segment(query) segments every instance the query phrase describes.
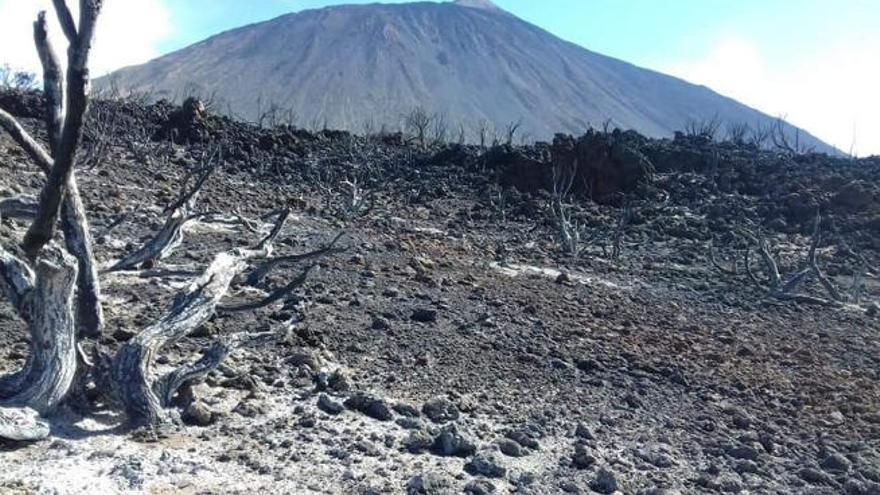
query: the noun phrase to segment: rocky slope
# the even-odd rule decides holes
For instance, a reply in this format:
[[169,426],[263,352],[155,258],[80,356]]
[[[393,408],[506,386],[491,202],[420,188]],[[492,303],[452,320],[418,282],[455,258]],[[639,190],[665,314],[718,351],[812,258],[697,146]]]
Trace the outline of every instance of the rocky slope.
[[[194,389],[198,401],[183,417],[188,424],[146,443],[101,409],[61,412],[52,440],[34,445],[0,443],[0,492],[5,493],[480,493],[757,493],[874,494],[880,490],[880,326],[876,310],[802,305],[771,300],[744,275],[721,276],[708,260],[707,243],[714,238],[723,261],[739,252],[726,238],[736,226],[759,225],[778,249],[784,272],[798,267],[807,248],[814,206],[822,207],[829,234],[820,248],[823,268],[842,286],[851,278],[853,263],[838,241],[845,240],[874,267],[880,258],[879,161],[851,162],[819,155],[792,157],[727,144],[627,137],[654,165],[653,179],[625,193],[635,216],[624,231],[621,258],[610,261],[606,248],[621,209],[580,199],[574,212],[594,236],[586,255],[575,261],[555,247],[545,191],[501,189],[503,182],[521,182],[525,162],[543,171],[548,145],[490,150],[446,145],[424,150],[398,135],[369,139],[336,132],[311,133],[289,128],[266,130],[209,116],[173,145],[161,138],[183,121],[174,107],[102,103],[95,114],[115,113],[119,125],[110,131],[108,158],[78,175],[99,243],[98,259],[106,264],[132,250],[160,225],[162,206],[173,200],[185,171],[211,143],[223,143],[224,166],[208,181],[199,204],[204,211],[235,212],[254,219],[284,204],[297,213],[278,241],[280,254],[304,252],[327,242],[343,229],[346,252],[321,260],[320,269],[295,297],[250,315],[218,315],[204,330],[172,348],[163,365],[185,362],[220,333],[269,327],[278,318],[303,310],[306,321],[277,346],[238,351]],[[204,220],[190,222],[182,248],[152,269],[104,275],[109,343],[124,342],[158,315],[180,287],[220,249],[250,242],[255,234],[235,225]],[[43,178],[6,136],[0,135],[0,196],[37,192]],[[4,301],[0,306],[0,371],[19,367],[27,349],[24,327]],[[376,193],[374,209],[351,221],[338,216],[342,179],[356,177]],[[0,242],[14,247],[26,222],[6,217],[0,223]],[[34,101],[15,96],[19,115],[40,115]],[[880,297],[875,273],[868,275],[864,304]],[[272,276],[271,284],[282,284],[298,271],[293,267]],[[234,300],[253,300],[257,295],[241,290]],[[135,208],[116,228],[106,229]]]
[[[299,125],[319,125],[362,132],[365,127],[400,129],[404,116],[420,105],[431,113],[445,115],[449,135],[457,135],[462,124],[473,142],[480,122],[499,129],[512,122],[522,121],[521,135],[547,140],[557,131],[577,133],[610,120],[614,125],[656,137],[667,137],[690,121],[718,118],[727,123],[768,124],[769,117],[709,89],[589,51],[565,41],[486,2],[473,2],[349,5],[300,12],[226,32],[140,66],[123,69],[97,83],[106,88],[113,80],[121,90],[148,91],[173,99],[192,91],[218,97],[216,108],[255,120],[274,103],[295,113]],[[827,152],[832,149],[802,131],[801,142]]]

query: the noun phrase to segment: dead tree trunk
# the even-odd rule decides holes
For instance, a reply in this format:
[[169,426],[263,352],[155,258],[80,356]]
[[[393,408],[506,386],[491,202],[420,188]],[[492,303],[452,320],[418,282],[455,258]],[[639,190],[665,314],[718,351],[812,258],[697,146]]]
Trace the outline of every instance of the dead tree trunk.
[[22,370],[0,380],[0,395],[4,405],[30,408],[41,414],[51,413],[64,399],[70,390],[76,370],[76,328],[73,314],[73,298],[77,269],[76,261],[61,249],[53,245],[43,250],[35,273],[22,261],[0,247],[0,286],[28,327],[30,335],[30,352]]
[[[34,25],[34,38],[43,68],[44,94],[46,105],[45,116],[51,153],[45,151],[12,116],[0,110],[0,124],[28,154],[47,176],[48,183],[39,200],[29,235],[38,223],[47,221],[46,207],[59,209],[55,202],[43,197],[50,192],[53,177],[59,165],[64,166],[61,153],[69,153],[66,187],[55,192],[61,195],[61,222],[68,250],[75,255],[79,265],[77,300],[77,314],[80,331],[86,336],[97,337],[102,331],[104,319],[100,299],[100,287],[87,217],[77,186],[73,163],[81,129],[66,130],[69,124],[82,126],[84,115],[72,116],[79,107],[85,114],[88,106],[87,90],[88,84],[87,61],[89,46],[82,48],[75,45],[90,45],[94,21],[100,8],[100,2],[83,2],[81,20],[81,33],[77,34],[70,14],[63,2],[58,1],[55,6],[62,24],[70,23],[64,29],[71,43],[69,64],[73,63],[73,53],[79,54],[81,67],[75,81],[68,81],[68,107],[65,113],[65,87],[60,61],[49,40],[45,13],[41,11]],[[46,241],[35,244],[33,234],[30,241],[26,237],[24,249],[32,259]],[[68,152],[63,141],[67,132],[72,132],[76,141]],[[52,218],[52,229],[58,214],[57,210]],[[70,99],[85,101],[72,105]]]
[[215,357],[204,362],[200,366],[189,365],[165,377],[154,377],[152,369],[156,355],[163,347],[178,341],[208,321],[214,314],[219,303],[226,295],[233,280],[248,267],[248,260],[266,258],[273,252],[272,243],[279,233],[289,213],[284,212],[269,235],[253,249],[238,249],[217,255],[211,264],[199,278],[193,282],[187,290],[176,298],[170,309],[162,318],[129,341],[120,349],[113,361],[111,375],[115,396],[122,404],[132,426],[137,427],[158,425],[167,419],[166,406],[182,382],[179,377],[209,371],[208,363],[215,367],[221,362],[216,358],[225,353],[214,353]]
[[85,209],[82,203],[75,177],[72,174],[62,208],[61,224],[67,249],[75,256],[78,264],[77,291],[77,320],[79,331],[85,336],[95,339],[101,335],[104,325],[104,319],[103,310],[100,302],[101,290],[98,272],[93,250],[93,242]]
[[[54,5],[60,22],[69,41],[67,74],[66,78],[65,105],[56,115],[63,115],[63,124],[58,126],[60,118],[56,117],[50,124],[50,135],[61,128],[57,135],[57,145],[53,145],[53,162],[47,178],[47,183],[41,193],[37,216],[25,236],[22,246],[29,259],[35,260],[41,248],[53,238],[62,203],[73,173],[76,151],[82,138],[83,128],[89,105],[88,93],[90,82],[88,64],[96,21],[103,4],[103,0],[80,0],[80,14],[79,25],[75,26],[70,11],[63,0],[54,0]],[[40,47],[38,43],[40,55],[53,53],[50,46]],[[37,31],[41,23],[45,27],[44,14],[37,22]],[[50,81],[45,84],[61,86]],[[41,57],[45,64],[48,57]],[[53,102],[60,105],[61,101]]]
[[[82,58],[79,70],[75,66],[73,74],[69,71],[67,97],[81,101],[82,112],[79,116],[64,113],[65,90],[60,61],[49,41],[45,16],[42,12],[34,25],[34,36],[44,73],[44,92],[46,103],[46,119],[52,155],[55,159],[54,166],[45,169],[51,185],[52,170],[64,159],[63,153],[71,153],[70,166],[62,205],[61,222],[67,248],[72,253],[76,255],[79,265],[77,300],[77,316],[81,332],[90,337],[97,337],[101,332],[103,325],[103,312],[100,303],[100,285],[92,247],[87,216],[80,196],[73,166],[88,104],[87,91],[89,82],[87,68],[88,46],[84,48],[79,45],[91,43],[91,32],[77,33],[67,22],[69,12],[56,5],[63,24],[68,24],[65,29],[70,40],[71,53],[79,53]],[[81,17],[81,31],[90,31],[97,15],[97,12]],[[68,143],[72,151],[66,150],[64,139],[75,139],[76,143]],[[81,129],[68,129],[68,126],[79,126]],[[74,105],[68,100],[68,106]]]
[[[0,380],[0,397],[3,406],[13,406],[0,410],[0,436],[16,439],[39,439],[49,435],[48,427],[35,416],[52,413],[68,395],[77,373],[77,327],[75,314],[85,315],[81,323],[91,326],[92,333],[100,331],[102,321],[97,279],[90,247],[89,231],[73,173],[75,158],[88,108],[88,60],[96,22],[103,0],[80,0],[80,19],[77,27],[64,0],[53,0],[54,7],[69,43],[66,87],[57,56],[48,41],[45,13],[40,13],[34,26],[35,41],[44,70],[44,91],[47,104],[46,117],[51,153],[42,148],[10,114],[0,110],[0,124],[47,175],[47,182],[41,192],[33,221],[22,244],[23,250],[35,268],[0,247],[0,288],[27,324],[30,334],[30,353],[22,370]],[[77,261],[55,245],[50,245],[64,204],[66,240],[70,250],[79,257],[83,269],[82,304],[93,304],[91,310],[73,310],[74,290],[79,272]]]

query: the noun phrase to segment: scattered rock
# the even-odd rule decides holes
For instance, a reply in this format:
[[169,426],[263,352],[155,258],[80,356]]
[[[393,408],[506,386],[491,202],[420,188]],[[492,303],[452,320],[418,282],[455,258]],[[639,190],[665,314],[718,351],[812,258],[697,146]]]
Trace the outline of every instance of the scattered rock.
[[305,428],[312,428],[316,426],[317,420],[314,414],[305,414],[299,418],[298,425]]
[[371,327],[373,330],[382,331],[390,329],[390,324],[388,320],[382,317],[375,317],[372,322]]
[[753,474],[758,473],[759,469],[757,464],[753,461],[745,460],[741,460],[736,463],[734,467],[735,471],[740,474],[747,473]]
[[412,417],[404,416],[397,419],[395,423],[402,428],[408,430],[421,430],[424,426],[423,422],[420,419]]
[[496,488],[494,484],[487,480],[472,480],[464,487],[464,492],[470,495],[488,495],[492,494],[496,492]]
[[457,420],[460,416],[459,411],[456,405],[447,399],[438,397],[427,401],[422,407],[422,413],[431,420],[437,423],[443,423]]
[[406,487],[408,495],[441,495],[451,493],[451,484],[448,479],[440,475],[432,473],[423,473],[410,479]]
[[345,407],[362,413],[372,418],[382,421],[390,421],[393,417],[392,411],[385,400],[374,396],[362,393],[356,393],[347,399],[344,403]]
[[355,450],[369,457],[378,457],[380,454],[380,452],[376,445],[371,442],[365,440],[361,440],[356,442],[353,446]]
[[739,446],[729,446],[725,449],[725,453],[730,457],[735,459],[739,459],[755,461],[759,458],[759,452],[755,448],[748,446],[741,445]]
[[818,469],[806,467],[801,469],[798,473],[798,476],[805,481],[809,483],[816,484],[830,484],[832,480],[825,473]]
[[459,427],[454,424],[449,424],[443,428],[435,438],[432,447],[432,452],[440,456],[447,456],[468,457],[472,455],[476,452],[476,447],[474,443],[463,435],[459,430]]
[[560,488],[563,492],[567,493],[578,494],[582,493],[581,489],[578,485],[573,482],[569,481],[562,481],[560,484]]
[[328,414],[337,415],[343,412],[344,408],[343,404],[336,401],[331,398],[326,394],[323,393],[319,395],[317,405],[319,409]]
[[348,378],[344,372],[340,369],[336,369],[333,373],[331,373],[328,379],[328,387],[333,390],[337,392],[346,392],[350,390],[351,386],[350,382]]
[[554,358],[550,360],[551,367],[558,370],[565,370],[571,368],[570,364],[564,360],[558,358]]
[[658,468],[668,468],[673,466],[676,464],[669,455],[655,448],[640,448],[635,450],[635,456],[644,461]]
[[398,403],[393,406],[393,410],[400,415],[411,418],[417,418],[421,416],[417,408],[409,404],[403,403]]
[[580,438],[587,440],[594,440],[593,434],[589,427],[584,423],[578,423],[575,431],[575,435]]
[[587,373],[591,373],[602,369],[601,365],[596,361],[592,359],[578,359],[576,362],[576,367],[581,371]]
[[423,323],[429,323],[436,322],[438,315],[437,310],[428,308],[419,308],[412,311],[411,320],[418,322]]
[[587,469],[593,466],[598,461],[592,454],[588,447],[582,444],[577,444],[575,447],[575,452],[572,458],[572,464],[575,468],[582,469]]
[[420,454],[428,451],[435,445],[435,439],[431,435],[424,431],[420,430],[416,430],[411,432],[407,438],[403,443],[405,449],[412,454]]
[[610,471],[602,467],[599,471],[595,479],[590,482],[590,488],[594,491],[602,494],[609,495],[618,490],[618,482],[614,474]]
[[826,457],[819,465],[826,471],[837,472],[848,472],[851,468],[851,462],[844,455],[837,453],[832,453]]
[[636,396],[630,393],[625,396],[623,400],[629,408],[637,409],[642,407],[642,401]]
[[500,465],[495,455],[487,452],[476,454],[464,467],[465,471],[474,476],[484,476],[492,478],[501,478],[505,476],[507,472],[506,468]]
[[188,425],[204,427],[213,423],[215,419],[214,413],[203,403],[199,401],[194,401],[186,407],[182,414],[181,419]]
[[313,373],[317,373],[321,368],[322,361],[319,356],[312,352],[303,351],[301,352],[295,352],[285,359],[286,364],[294,368],[302,366],[308,367]]
[[519,443],[509,439],[500,439],[497,443],[500,451],[504,454],[511,457],[522,457],[526,455]]
[[745,414],[738,413],[734,415],[732,419],[732,423],[736,428],[741,429],[749,429],[752,423],[751,418]]
[[538,451],[540,448],[539,442],[535,439],[533,435],[527,431],[523,430],[515,430],[507,432],[506,437],[516,442],[523,447]]
[[874,210],[877,208],[877,202],[880,197],[880,193],[875,186],[859,179],[845,185],[830,199],[833,206],[840,210],[847,211]]

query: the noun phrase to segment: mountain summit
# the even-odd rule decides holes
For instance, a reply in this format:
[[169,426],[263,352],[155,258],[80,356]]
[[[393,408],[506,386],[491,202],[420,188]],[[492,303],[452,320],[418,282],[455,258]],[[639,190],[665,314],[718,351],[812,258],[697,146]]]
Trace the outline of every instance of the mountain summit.
[[[218,107],[252,119],[271,102],[296,112],[300,126],[319,122],[335,128],[363,131],[366,125],[399,129],[404,116],[417,106],[445,116],[450,128],[474,129],[480,121],[500,127],[521,120],[523,133],[545,140],[557,132],[578,133],[607,121],[654,137],[669,136],[691,120],[707,119],[716,115],[725,122],[748,123],[769,122],[770,117],[703,87],[592,52],[559,38],[498,8],[488,0],[458,0],[442,3],[344,5],[304,11],[232,30],[139,66],[123,69],[97,83],[105,86],[112,77],[123,90],[149,90],[175,98],[193,87],[204,94],[216,94],[224,103]],[[801,140],[824,151],[830,148],[802,132]]]
[[463,7],[467,7],[471,8],[482,9],[492,11],[499,11],[503,10],[498,7],[490,0],[454,0],[453,4]]

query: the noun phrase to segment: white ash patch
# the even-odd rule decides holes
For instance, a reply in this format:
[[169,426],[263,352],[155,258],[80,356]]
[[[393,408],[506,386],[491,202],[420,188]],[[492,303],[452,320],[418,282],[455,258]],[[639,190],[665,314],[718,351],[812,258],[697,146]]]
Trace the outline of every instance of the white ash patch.
[[549,267],[541,267],[532,265],[491,262],[490,267],[502,274],[512,278],[522,275],[531,276],[537,276],[555,280],[564,274],[571,280],[584,285],[600,285],[615,290],[632,290],[632,286],[622,284],[603,278],[568,272],[564,272],[558,269]]

